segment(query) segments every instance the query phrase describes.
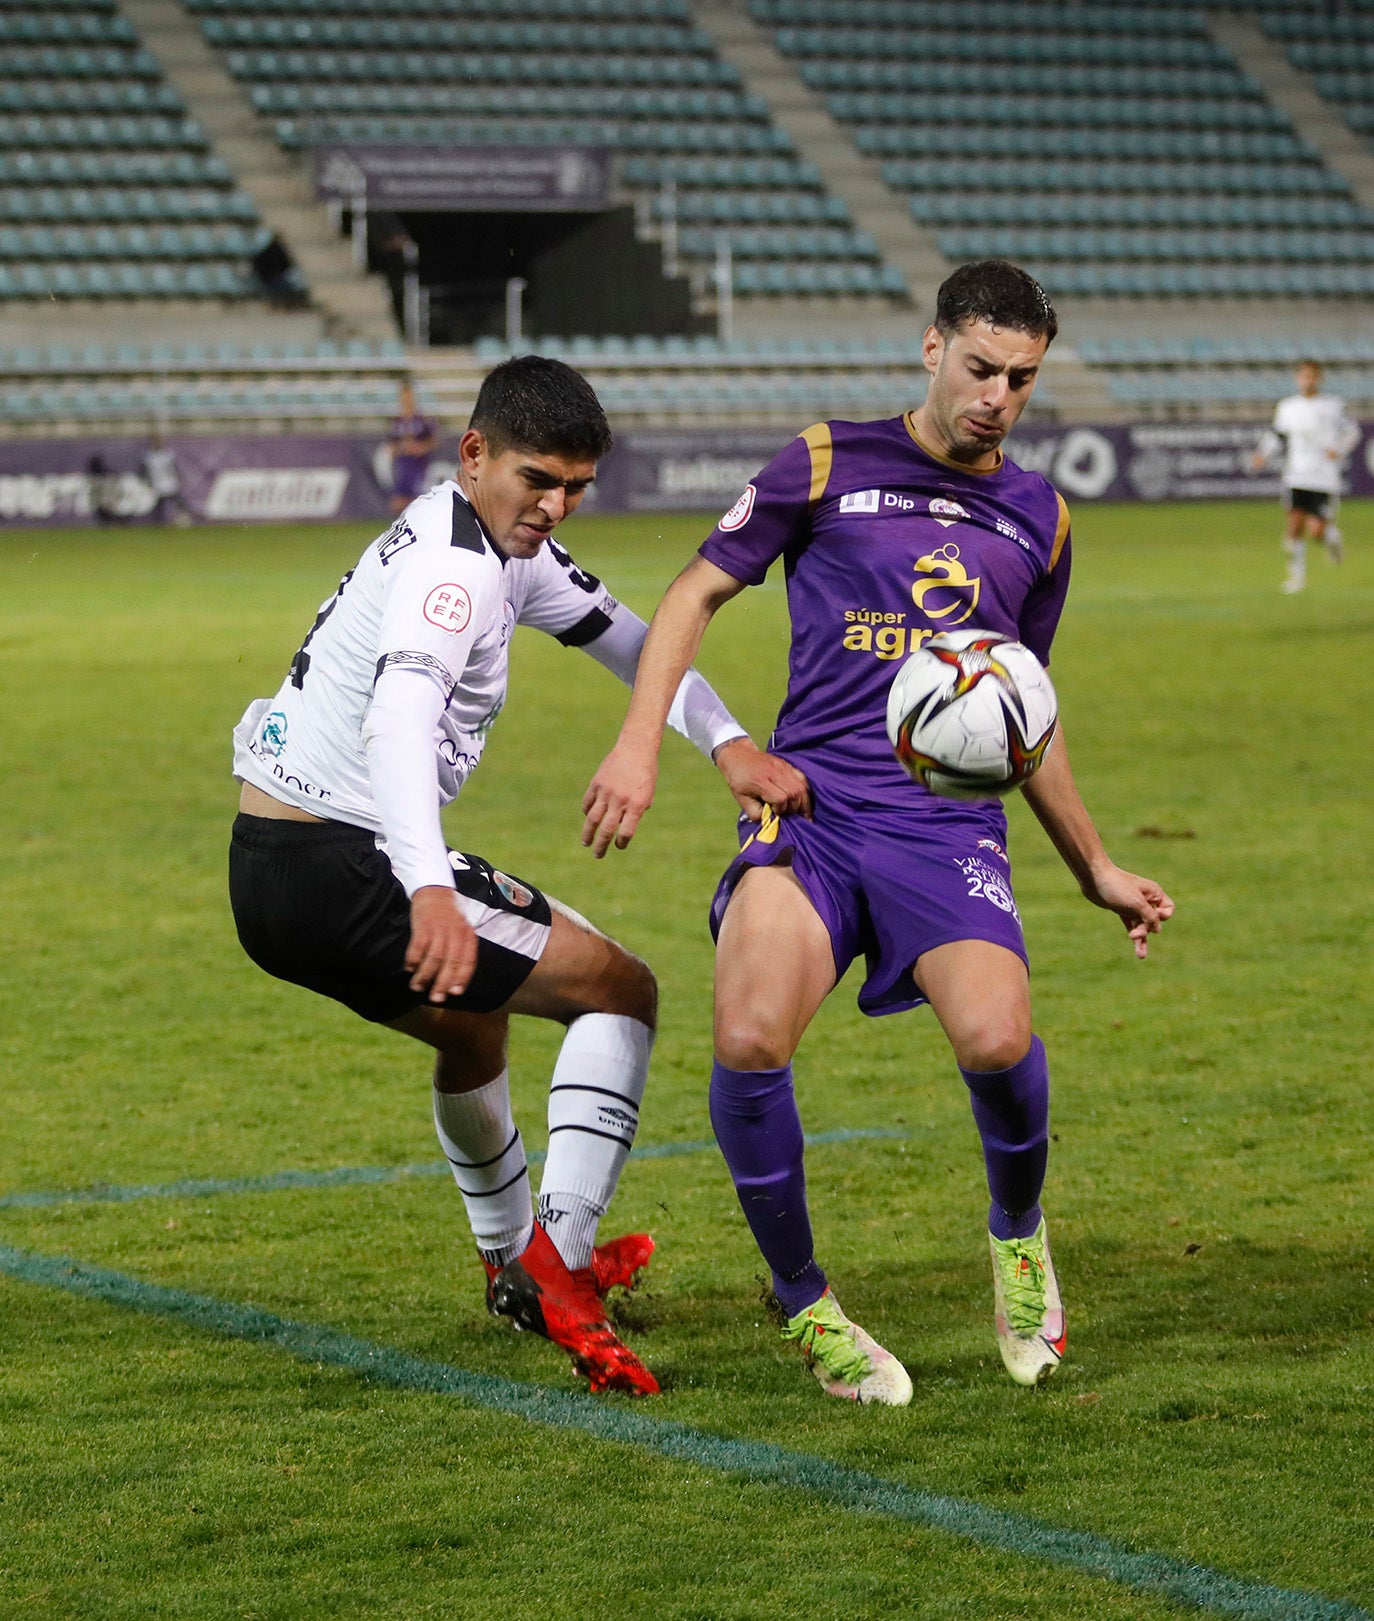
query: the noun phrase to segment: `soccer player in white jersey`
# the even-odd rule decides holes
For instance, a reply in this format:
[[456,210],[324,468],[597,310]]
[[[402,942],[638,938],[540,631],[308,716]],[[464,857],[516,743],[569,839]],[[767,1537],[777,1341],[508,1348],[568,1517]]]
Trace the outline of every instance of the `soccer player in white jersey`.
[[1282,450],[1285,520],[1283,544],[1289,565],[1281,589],[1290,594],[1301,591],[1306,585],[1307,540],[1323,542],[1330,562],[1339,563],[1343,555],[1343,538],[1335,521],[1342,485],[1342,465],[1360,439],[1360,430],[1340,398],[1321,393],[1322,369],[1315,360],[1303,360],[1294,372],[1297,392],[1278,402],[1271,427],[1265,432],[1252,460],[1257,472]]
[[[230,896],[239,936],[249,956],[269,973],[331,997],[436,1049],[433,1114],[487,1272],[487,1307],[565,1348],[594,1391],[656,1392],[653,1374],[610,1328],[601,1300],[611,1286],[631,1283],[654,1249],[649,1235],[631,1234],[598,1248],[595,1235],[635,1136],[654,1034],[657,987],[648,966],[532,884],[446,846],[439,816],[478,763],[487,734],[506,700],[508,646],[516,623],[534,626],[587,653],[631,683],[647,628],[550,537],[581,501],[612,438],[599,402],[584,378],[559,362],[529,355],[502,364],[484,382],[459,449],[458,475],[414,501],[368,549],[321,608],[275,697],[251,703],[235,732],[234,771],[242,786],[230,853]],[[678,690],[672,722],[716,763],[746,810],[764,797],[785,800],[792,769],[757,750],[702,678],[690,671]],[[550,1018],[567,1026],[550,1087],[548,1152],[535,1219],[523,1144],[511,1112],[506,1055],[510,1013]]]

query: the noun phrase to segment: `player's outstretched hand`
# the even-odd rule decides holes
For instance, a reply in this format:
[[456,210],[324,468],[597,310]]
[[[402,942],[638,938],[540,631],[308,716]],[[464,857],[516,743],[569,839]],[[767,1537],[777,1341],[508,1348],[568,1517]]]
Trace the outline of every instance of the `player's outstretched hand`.
[[787,761],[761,750],[747,737],[739,737],[719,746],[713,757],[733,795],[751,821],[761,821],[766,805],[779,814],[801,814],[810,818],[812,807],[809,782],[804,775]]
[[585,816],[580,842],[591,848],[596,859],[602,859],[612,843],[621,851],[627,847],[640,821],[652,803],[657,779],[657,750],[650,754],[627,748],[619,742],[606,757],[594,775],[583,797],[582,806]]
[[418,992],[427,992],[430,1003],[443,1004],[449,996],[459,996],[467,987],[477,962],[477,936],[460,909],[456,893],[450,886],[430,885],[417,889],[411,899],[411,936],[404,961],[411,973],[410,988]]
[[1117,913],[1127,930],[1139,960],[1147,956],[1149,935],[1157,932],[1175,911],[1175,904],[1156,882],[1129,872],[1112,864],[1098,872],[1083,887],[1085,896],[1097,905]]

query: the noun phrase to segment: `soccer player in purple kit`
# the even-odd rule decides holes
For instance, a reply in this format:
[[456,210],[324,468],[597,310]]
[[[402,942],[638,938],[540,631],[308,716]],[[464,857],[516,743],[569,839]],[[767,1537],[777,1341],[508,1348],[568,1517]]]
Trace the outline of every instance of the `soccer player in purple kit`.
[[400,386],[396,415],[392,420],[388,435],[392,453],[392,513],[397,515],[413,500],[424,493],[426,469],[439,441],[437,424],[418,410],[413,385],[407,381]]
[[[868,966],[858,1005],[873,1017],[930,1003],[967,1084],[986,1163],[998,1346],[1013,1380],[1031,1386],[1054,1372],[1067,1336],[1040,1200],[1049,1143],[1047,1059],[1032,1029],[1026,952],[1012,890],[1002,803],[939,800],[912,782],[895,758],[885,732],[886,695],[899,662],[936,631],[968,625],[1021,639],[1046,663],[1069,581],[1068,509],[1044,478],[1016,467],[999,448],[1029,399],[1058,320],[1042,288],[1021,268],[995,259],[962,266],[943,283],[922,353],[930,379],[925,403],[900,417],[864,423],[828,422],[806,429],[763,469],[665,594],[648,635],[622,733],[587,790],[583,839],[598,856],[627,845],[654,795],[658,748],[671,697],[716,611],[783,558],[792,628],[788,689],[769,748],[795,772],[740,820],[741,851],[724,874],[711,911],[717,943],[711,1121],[788,1324],[826,1393],[862,1402],[905,1405],[913,1389],[903,1364],[842,1311],[814,1254],[791,1062],[804,1030],[849,964],[862,952]],[[1159,885],[1111,861],[1076,790],[1062,730],[1023,793],[1088,900],[1120,916],[1139,958],[1175,906]]]

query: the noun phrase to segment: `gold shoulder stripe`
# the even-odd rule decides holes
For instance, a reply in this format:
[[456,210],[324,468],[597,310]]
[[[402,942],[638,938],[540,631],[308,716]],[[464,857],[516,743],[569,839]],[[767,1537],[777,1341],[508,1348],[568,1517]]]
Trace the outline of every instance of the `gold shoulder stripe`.
[[1049,565],[1050,571],[1056,566],[1069,533],[1070,517],[1067,505],[1063,497],[1056,492],[1059,512],[1058,521]]
[[823,496],[829,480],[833,461],[833,445],[829,422],[822,422],[807,428],[800,436],[807,445],[810,453],[811,475],[809,501],[814,506]]

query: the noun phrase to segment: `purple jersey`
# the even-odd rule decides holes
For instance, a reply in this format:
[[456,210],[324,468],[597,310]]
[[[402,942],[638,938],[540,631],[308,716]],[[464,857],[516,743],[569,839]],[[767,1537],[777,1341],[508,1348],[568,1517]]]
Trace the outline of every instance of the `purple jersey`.
[[430,452],[415,455],[403,452],[398,448],[404,441],[433,439],[437,426],[434,420],[417,413],[409,416],[398,415],[392,419],[388,439],[393,447],[392,458],[393,486],[396,494],[413,497],[422,493],[424,476],[430,457]]
[[927,795],[898,764],[884,728],[888,691],[898,664],[932,634],[960,627],[990,630],[1021,640],[1046,664],[1071,572],[1067,506],[1045,479],[1004,459],[988,472],[974,472],[940,457],[920,444],[909,415],[865,423],[829,422],[809,428],[774,457],[700,548],[702,556],[738,580],[757,585],[778,556],[784,560],[792,632],[787,693],[769,746],[807,774],[817,795],[849,805],[907,809]]

